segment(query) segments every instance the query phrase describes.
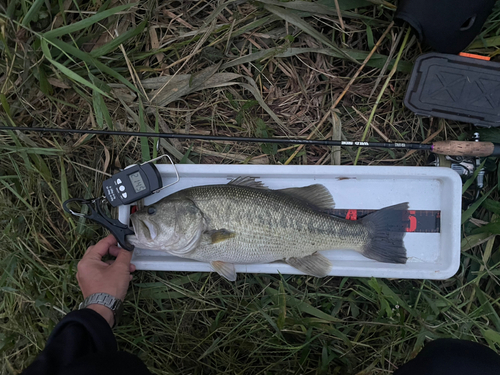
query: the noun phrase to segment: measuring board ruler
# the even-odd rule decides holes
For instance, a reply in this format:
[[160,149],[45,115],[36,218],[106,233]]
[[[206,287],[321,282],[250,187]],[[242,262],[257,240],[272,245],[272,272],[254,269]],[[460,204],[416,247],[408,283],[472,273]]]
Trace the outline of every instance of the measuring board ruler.
[[[430,233],[440,233],[440,221],[441,211],[427,210],[401,210],[401,220],[400,225],[395,225],[389,229],[394,232]],[[355,209],[333,209],[326,211],[331,215],[350,220],[357,220],[369,214],[377,211],[378,210]]]

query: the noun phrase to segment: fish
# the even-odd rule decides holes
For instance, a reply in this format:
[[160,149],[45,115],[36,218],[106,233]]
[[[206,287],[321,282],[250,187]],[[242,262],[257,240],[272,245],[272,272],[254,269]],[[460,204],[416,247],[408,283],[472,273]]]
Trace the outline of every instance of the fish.
[[404,240],[405,232],[390,231],[391,226],[398,225],[402,221],[400,210],[408,210],[408,201],[383,208],[356,221],[348,220],[330,215],[327,211],[335,206],[332,195],[324,185],[316,184],[298,188],[270,189],[255,177],[240,176],[225,184],[195,186],[181,190],[135,212],[130,217],[134,235],[127,236],[127,241],[137,248],[163,251],[175,256],[210,263],[213,270],[230,281],[236,281],[235,264],[269,263],[282,260],[305,274],[318,277],[328,276],[333,264],[319,252],[327,250],[346,249],[357,251],[366,257],[380,262],[403,264],[408,260]]

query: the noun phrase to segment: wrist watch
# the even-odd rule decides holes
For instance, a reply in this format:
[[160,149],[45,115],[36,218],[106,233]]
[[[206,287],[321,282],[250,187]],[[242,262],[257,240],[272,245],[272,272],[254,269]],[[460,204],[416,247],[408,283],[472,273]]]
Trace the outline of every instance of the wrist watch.
[[114,317],[114,323],[112,327],[113,329],[117,325],[121,317],[123,310],[123,302],[119,299],[109,294],[105,293],[94,293],[87,297],[84,301],[79,304],[79,310],[87,307],[92,304],[99,304],[109,308],[113,311]]

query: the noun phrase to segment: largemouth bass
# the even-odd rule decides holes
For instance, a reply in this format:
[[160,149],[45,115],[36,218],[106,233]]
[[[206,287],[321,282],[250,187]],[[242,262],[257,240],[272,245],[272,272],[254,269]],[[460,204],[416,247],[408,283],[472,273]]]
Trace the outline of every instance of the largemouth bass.
[[366,257],[382,262],[395,263],[406,263],[406,250],[403,242],[404,232],[390,232],[389,228],[402,220],[397,210],[407,210],[408,202],[384,208],[357,221],[346,220],[329,215],[326,210],[334,207],[334,201],[330,193],[324,186],[319,184],[298,188],[271,190],[251,177],[239,177],[225,185],[208,185],[189,188],[177,192],[130,215],[135,235],[126,237],[130,243],[139,248],[164,251],[176,256],[211,263],[212,268],[221,275],[231,281],[237,280],[234,264],[263,263],[283,260],[304,273],[322,278],[330,272],[331,262],[318,252],[335,249],[351,249],[359,252]]

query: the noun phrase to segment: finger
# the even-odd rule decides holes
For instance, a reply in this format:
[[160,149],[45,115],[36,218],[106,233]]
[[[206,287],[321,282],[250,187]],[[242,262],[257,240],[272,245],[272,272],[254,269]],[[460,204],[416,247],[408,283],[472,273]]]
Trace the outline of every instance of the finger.
[[131,273],[136,271],[136,266],[134,264],[130,264],[130,268],[129,269]]
[[120,249],[120,251],[117,256],[115,261],[115,265],[116,264],[122,265],[123,264],[127,266],[127,270],[129,268],[132,256],[132,252],[124,249]]
[[113,246],[115,245],[111,246],[110,246],[109,250],[109,254],[115,257],[117,257],[121,249],[117,246]]
[[112,265],[114,262],[114,260],[108,260],[104,262],[108,264],[108,265]]
[[133,275],[129,275],[129,281],[132,281],[133,277]]
[[96,244],[91,246],[87,249],[86,253],[93,251],[94,247],[103,242],[105,242],[111,239],[115,239],[115,243],[116,245],[116,240],[114,236],[111,234],[109,234],[109,235],[102,239]]
[[89,247],[84,257],[96,259],[101,259],[104,255],[108,254],[108,249],[109,251],[110,246],[116,245],[117,242],[115,237],[111,234],[106,237],[100,240],[96,245]]

